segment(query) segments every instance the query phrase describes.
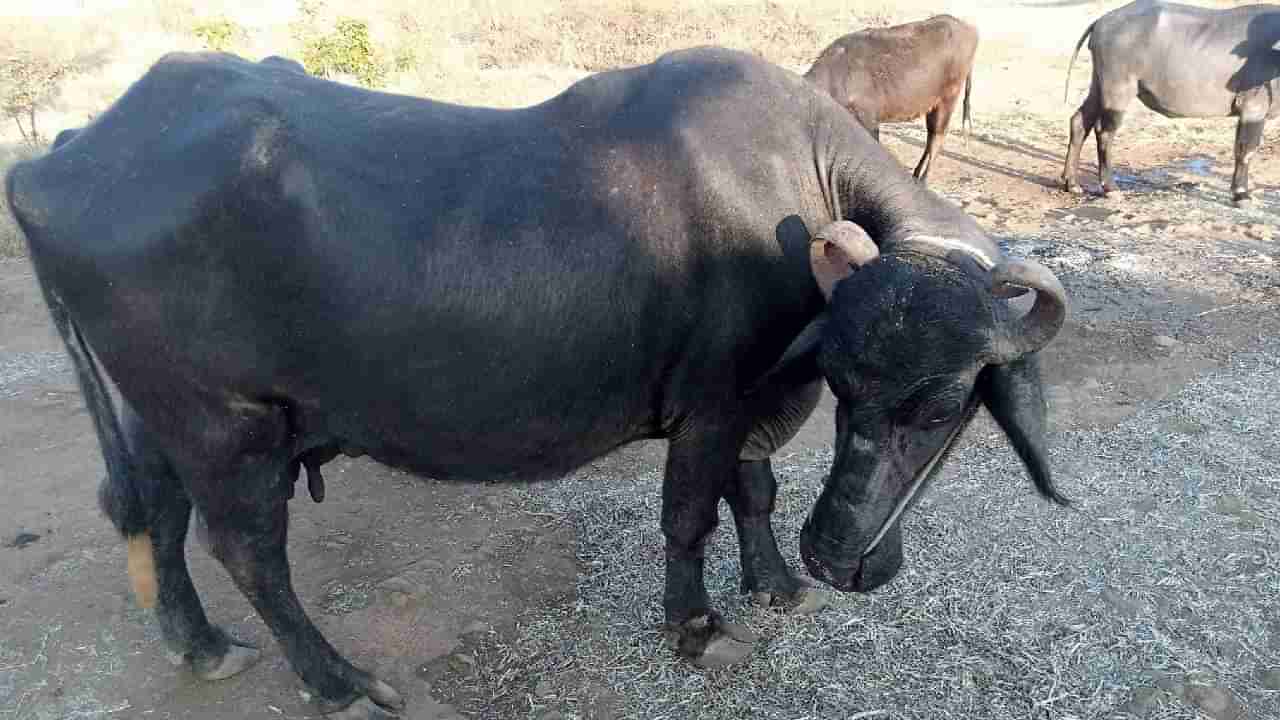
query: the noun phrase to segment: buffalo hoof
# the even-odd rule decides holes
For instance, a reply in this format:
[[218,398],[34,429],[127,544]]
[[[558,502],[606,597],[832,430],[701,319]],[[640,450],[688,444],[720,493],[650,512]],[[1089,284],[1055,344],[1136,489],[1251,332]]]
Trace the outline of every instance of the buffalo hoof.
[[1245,209],[1251,208],[1253,205],[1253,200],[1251,196],[1247,194],[1238,194],[1233,197],[1233,204],[1236,208]]
[[667,625],[666,632],[668,644],[675,650],[692,661],[698,667],[712,669],[727,667],[744,661],[753,651],[759,636],[743,626],[725,621],[715,612],[696,617],[678,625]]
[[219,681],[235,676],[255,664],[261,658],[261,650],[226,637],[227,645],[226,651],[220,656],[203,658],[177,653],[170,653],[168,656],[171,663],[176,666],[188,665],[195,676],[206,681]]
[[797,590],[789,592],[752,592],[751,597],[754,604],[762,607],[779,610],[796,615],[807,615],[816,613],[827,606],[830,602],[827,594],[812,585],[799,581],[802,585]]
[[261,655],[260,649],[232,641],[227,651],[218,662],[208,664],[203,667],[193,667],[194,672],[201,678],[207,681],[215,681],[227,679],[236,675],[245,670],[257,662]]
[[1061,185],[1064,192],[1074,195],[1082,195],[1084,191],[1082,187],[1077,183],[1067,181],[1063,180]]
[[386,720],[400,717],[399,712],[405,708],[405,702],[398,692],[388,684],[370,676],[360,689],[366,693],[342,709],[326,713],[324,717],[328,720]]
[[388,710],[367,697],[361,697],[342,710],[324,715],[327,720],[390,720],[401,716],[397,712]]

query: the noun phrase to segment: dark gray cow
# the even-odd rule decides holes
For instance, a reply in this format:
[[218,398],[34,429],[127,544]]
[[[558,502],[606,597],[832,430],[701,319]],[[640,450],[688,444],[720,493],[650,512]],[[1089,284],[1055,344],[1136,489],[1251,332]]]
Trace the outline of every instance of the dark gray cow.
[[[917,183],[831,99],[794,74],[743,53],[701,49],[669,54],[652,64],[594,75],[542,104],[513,111],[466,107],[354,88],[308,76],[286,61],[252,63],[221,53],[165,56],[97,119],[39,159],[14,166],[5,185],[55,322],[75,363],[107,464],[101,505],[128,543],[139,598],[153,598],[164,641],[200,678],[227,678],[258,657],[208,620],[185,564],[184,544],[193,508],[205,519],[210,548],[279,640],[291,665],[334,719],[369,720],[403,704],[395,689],[349,664],[311,622],[293,589],[286,552],[288,503],[302,467],[313,498],[323,498],[320,465],[340,454],[361,455],[441,479],[553,477],[636,439],[668,439],[661,528],[667,537],[664,603],[670,636],[681,653],[706,666],[745,657],[751,638],[715,613],[703,581],[704,548],[725,498],[738,528],[744,589],[771,606],[813,608],[813,597],[778,552],[770,520],[776,485],[769,458],[805,421],[826,378],[839,400],[834,466],[802,534],[801,556],[814,576],[841,590],[867,591],[892,579],[904,561],[900,517],[980,404],[1000,422],[1042,493],[1057,500],[1048,469],[1037,355],[1064,323],[1067,297],[1051,272],[1033,263],[1007,258],[970,218]],[[1033,310],[1019,317],[1004,298],[1032,291]]]
[[1135,95],[1151,110],[1168,117],[1238,117],[1232,190],[1234,203],[1241,206],[1249,201],[1248,166],[1261,141],[1265,121],[1280,112],[1280,102],[1274,101],[1280,85],[1280,5],[1256,5],[1220,10],[1148,0],[1139,0],[1102,16],[1087,28],[1074,50],[1072,65],[1086,38],[1093,58],[1092,84],[1084,102],[1071,119],[1069,148],[1061,181],[1066,191],[1080,192],[1075,176],[1082,144],[1091,131],[1096,131],[1102,193],[1113,191],[1110,146],[1127,106]]
[[938,15],[927,19],[891,27],[867,29],[843,36],[826,48],[804,77],[825,90],[878,139],[880,123],[909,121],[924,115],[928,135],[925,149],[914,171],[914,176],[925,182],[934,158],[940,151],[954,111],[963,91],[962,123],[966,130],[970,121],[970,94],[972,86],[972,69],[978,41],[977,28],[949,15]]

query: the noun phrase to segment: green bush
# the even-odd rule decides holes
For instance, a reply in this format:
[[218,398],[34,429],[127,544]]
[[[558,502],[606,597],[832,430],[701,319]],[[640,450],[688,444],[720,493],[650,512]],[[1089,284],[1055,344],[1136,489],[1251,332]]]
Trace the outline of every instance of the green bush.
[[207,48],[217,51],[227,51],[233,43],[243,37],[243,30],[234,23],[226,19],[217,19],[198,24],[192,30],[192,34],[201,39]]
[[367,23],[361,20],[342,18],[337,21],[332,32],[305,41],[302,56],[303,64],[309,73],[321,77],[329,77],[335,74],[343,73],[353,76],[362,84],[368,87],[378,87],[385,82],[388,70],[371,41]]

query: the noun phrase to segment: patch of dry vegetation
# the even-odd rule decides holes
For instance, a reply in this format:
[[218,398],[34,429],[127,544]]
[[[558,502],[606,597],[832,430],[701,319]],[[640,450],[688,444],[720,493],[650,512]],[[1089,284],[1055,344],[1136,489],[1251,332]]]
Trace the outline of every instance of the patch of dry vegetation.
[[[5,193],[0,192],[0,259],[18,257],[26,254],[26,244],[20,233],[12,214],[9,210]],[[42,151],[27,144],[0,144],[0,173],[19,161],[32,157]]]
[[482,68],[543,63],[559,64],[593,72],[648,62],[665,52],[680,48],[711,44],[751,51],[782,65],[809,64],[826,43],[852,28],[887,25],[893,15],[883,6],[861,11],[849,9],[816,13],[794,6],[766,3],[666,7],[638,3],[604,12],[586,5],[571,5],[550,13],[533,24],[514,18],[493,18],[483,22],[476,32]]
[[[112,102],[158,58],[169,51],[218,50],[256,59],[277,53],[300,60],[315,74],[341,81],[454,102],[507,106],[528,105],[546,98],[588,73],[648,62],[667,51],[712,43],[749,51],[792,68],[804,67],[835,37],[862,27],[881,26],[908,18],[908,9],[887,0],[845,3],[832,0],[761,2],[714,0],[694,4],[665,0],[575,0],[518,4],[465,0],[443,7],[396,0],[377,0],[357,6],[314,0],[278,0],[250,7],[230,0],[137,0],[113,9],[55,18],[37,17],[38,2],[28,0],[31,14],[0,17],[0,89],[5,111],[0,141],[43,148],[59,130],[84,124]],[[24,247],[6,210],[0,224],[0,256],[18,255]],[[13,159],[0,158],[0,173]]]
[[[1144,718],[1150,720],[1280,718],[1280,620],[1273,611],[1280,599],[1275,547],[1280,538],[1280,509],[1272,460],[1280,450],[1280,437],[1272,432],[1280,402],[1280,370],[1272,341],[1265,352],[1248,353],[1113,429],[1067,431],[1054,437],[1053,462],[1074,509],[1051,508],[1028,488],[1018,461],[993,423],[979,421],[928,494],[903,522],[909,560],[898,579],[871,594],[839,595],[816,617],[789,617],[747,605],[737,591],[737,547],[727,513],[707,552],[707,581],[714,602],[734,620],[753,626],[766,640],[741,667],[707,672],[693,670],[661,644],[662,539],[658,532],[661,478],[651,465],[605,477],[589,466],[565,480],[522,489],[530,513],[575,527],[581,571],[574,602],[536,609],[520,617],[513,632],[471,637],[440,665],[448,669],[432,681],[433,693],[474,718],[691,718],[717,719],[880,718],[884,720]],[[831,463],[830,451],[785,452],[774,464],[782,486],[774,522],[785,557],[797,558],[795,537]]]

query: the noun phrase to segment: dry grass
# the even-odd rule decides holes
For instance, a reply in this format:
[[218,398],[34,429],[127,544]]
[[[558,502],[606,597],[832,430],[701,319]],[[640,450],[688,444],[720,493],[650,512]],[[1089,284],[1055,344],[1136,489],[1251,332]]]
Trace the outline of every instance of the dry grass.
[[[869,718],[1073,720],[1134,717],[1162,720],[1280,717],[1276,670],[1280,668],[1280,488],[1273,462],[1280,454],[1280,345],[1272,339],[1261,352],[1239,356],[1227,367],[1184,388],[1177,396],[1108,431],[1070,431],[1055,438],[1054,463],[1077,509],[1059,510],[1034,497],[1003,438],[985,421],[975,428],[935,488],[906,521],[908,565],[894,582],[873,594],[840,596],[816,618],[791,618],[746,606],[736,592],[738,568],[732,525],[722,526],[709,552],[708,584],[718,606],[763,634],[765,645],[744,667],[715,672],[696,672],[662,647],[657,632],[662,565],[657,473],[639,464],[633,481],[587,469],[560,483],[530,489],[528,507],[576,527],[582,568],[575,604],[538,610],[521,619],[513,636],[491,634],[460,651],[470,659],[435,685],[435,691],[475,718]],[[818,491],[829,453],[796,454],[776,464],[785,487],[776,519],[786,556],[796,557],[795,531]]]
[[[0,190],[0,259],[16,257],[26,254],[26,245],[12,215],[9,211],[5,194]],[[34,156],[41,151],[23,144],[0,144],[0,173],[17,162]]]

